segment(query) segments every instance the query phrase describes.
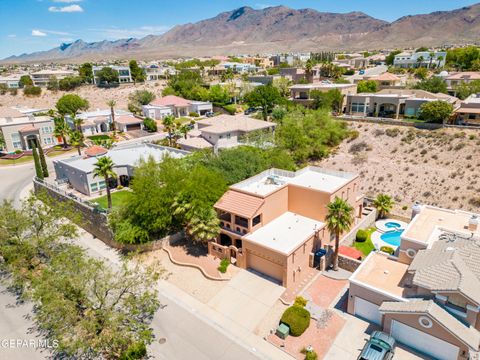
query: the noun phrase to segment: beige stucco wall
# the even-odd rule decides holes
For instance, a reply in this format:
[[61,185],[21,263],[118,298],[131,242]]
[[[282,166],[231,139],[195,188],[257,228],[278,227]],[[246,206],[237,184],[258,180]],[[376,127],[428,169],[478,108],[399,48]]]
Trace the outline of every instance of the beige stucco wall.
[[355,312],[355,297],[359,297],[365,300],[380,306],[384,301],[393,301],[396,300],[384,294],[379,293],[367,288],[360,286],[357,284],[350,282],[349,291],[348,301],[347,312],[353,315]]
[[289,185],[281,188],[273,193],[268,195],[265,199],[264,203],[259,210],[255,215],[262,214],[262,224],[263,226],[275,219],[289,210]]
[[[423,332],[433,336],[450,343],[460,348],[459,356],[458,359],[464,359],[468,358],[468,347],[441,325],[439,324],[432,318],[427,315],[421,314],[385,314],[383,320],[383,328],[386,333],[390,333],[391,329],[392,320],[395,320],[404,324],[410,326]],[[426,328],[421,326],[418,321],[420,316],[426,316],[431,319],[433,324],[431,328]],[[466,356],[462,356],[462,352],[465,352]]]
[[410,264],[413,260],[413,258],[409,257],[406,252],[408,249],[412,249],[416,251],[426,249],[426,244],[423,244],[415,242],[410,241],[402,238],[401,244],[399,250],[399,261],[406,264]]

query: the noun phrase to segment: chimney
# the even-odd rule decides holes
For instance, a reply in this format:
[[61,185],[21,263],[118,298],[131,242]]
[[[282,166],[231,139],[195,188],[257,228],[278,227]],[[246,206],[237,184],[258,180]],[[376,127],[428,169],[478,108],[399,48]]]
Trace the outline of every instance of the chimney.
[[413,218],[421,212],[421,205],[417,200],[412,207],[411,221]]
[[477,216],[478,215],[471,215],[473,216],[469,219],[468,230],[472,232],[476,232],[478,229],[479,220]]

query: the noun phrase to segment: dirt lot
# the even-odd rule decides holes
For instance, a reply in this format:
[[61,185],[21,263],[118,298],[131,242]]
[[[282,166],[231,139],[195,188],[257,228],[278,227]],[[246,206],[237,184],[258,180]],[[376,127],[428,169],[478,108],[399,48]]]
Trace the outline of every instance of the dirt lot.
[[0,106],[25,106],[35,108],[53,108],[58,99],[65,94],[69,93],[76,94],[88,100],[90,104],[90,110],[101,109],[107,108],[106,102],[112,99],[117,102],[117,108],[127,110],[128,100],[128,95],[136,90],[141,90],[146,89],[155,93],[157,97],[160,97],[165,81],[153,81],[142,84],[121,84],[118,88],[104,89],[100,89],[93,85],[86,85],[78,88],[71,92],[64,92],[62,91],[52,92],[42,87],[42,94],[37,97],[28,97],[23,95],[23,91],[19,90],[17,95],[13,96],[9,94],[0,95]]
[[392,195],[396,200],[395,213],[409,215],[412,202],[417,201],[427,204],[449,208],[480,212],[480,130],[441,129],[437,130],[419,130],[412,128],[365,123],[351,123],[351,128],[358,131],[359,136],[354,140],[345,141],[329,158],[320,162],[320,166],[341,170],[360,173],[363,179],[362,190],[366,195],[372,197],[381,192]]

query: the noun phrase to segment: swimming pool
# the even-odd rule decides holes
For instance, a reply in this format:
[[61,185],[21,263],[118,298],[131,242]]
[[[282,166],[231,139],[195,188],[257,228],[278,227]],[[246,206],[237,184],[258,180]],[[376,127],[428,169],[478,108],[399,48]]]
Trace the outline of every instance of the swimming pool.
[[392,231],[384,233],[380,236],[380,239],[386,243],[396,247],[400,246],[401,242],[401,234],[403,233],[403,229],[399,231]]

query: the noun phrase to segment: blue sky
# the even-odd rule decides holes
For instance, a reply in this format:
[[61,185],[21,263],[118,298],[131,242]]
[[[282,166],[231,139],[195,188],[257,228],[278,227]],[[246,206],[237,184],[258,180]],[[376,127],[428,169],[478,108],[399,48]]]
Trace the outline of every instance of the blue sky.
[[449,10],[472,4],[475,0],[466,1],[460,0],[405,0],[397,2],[386,0],[349,0],[345,1],[307,0],[285,0],[281,1],[269,0],[178,0],[171,1],[162,0],[0,0],[0,12],[2,19],[0,26],[0,58],[52,48],[63,42],[70,42],[77,39],[88,41],[110,40],[131,37],[142,37],[149,34],[162,34],[174,25],[193,22],[214,16],[220,12],[227,11],[246,5],[257,8],[279,5],[284,5],[296,8],[311,8],[321,11],[338,12],[361,11],[377,18],[392,21],[404,15],[424,13],[440,10]]

